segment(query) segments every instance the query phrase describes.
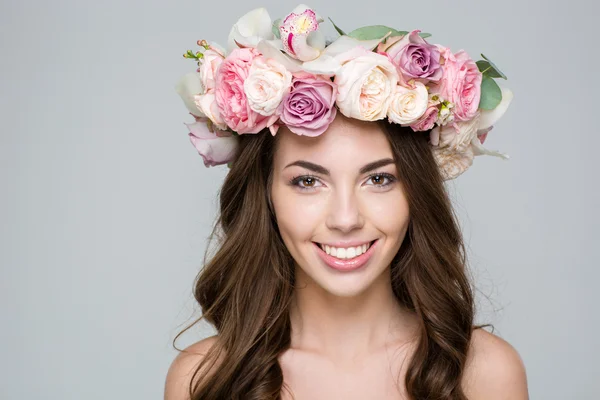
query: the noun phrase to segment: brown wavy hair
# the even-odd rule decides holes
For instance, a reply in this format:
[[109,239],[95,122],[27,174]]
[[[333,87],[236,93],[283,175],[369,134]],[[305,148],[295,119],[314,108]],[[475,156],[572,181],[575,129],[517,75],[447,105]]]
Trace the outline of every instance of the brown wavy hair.
[[[240,135],[237,156],[219,192],[220,207],[209,241],[218,240],[215,253],[209,256],[210,245],[204,256],[204,265],[194,283],[194,295],[202,310],[202,316],[178,334],[173,341],[173,346],[179,336],[203,318],[216,328],[218,345],[212,347],[198,365],[190,382],[189,395],[192,400],[240,399],[257,400],[281,399],[281,389],[289,390],[284,384],[278,356],[290,347],[290,329],[289,308],[294,288],[294,262],[279,233],[269,194],[272,181],[273,158],[278,139],[265,130],[257,134]],[[467,400],[460,384],[473,329],[489,325],[473,326],[475,310],[473,290],[466,266],[466,253],[461,232],[429,143],[429,132],[416,132],[384,119],[377,121],[388,138],[408,203],[411,217],[405,238],[391,264],[393,290],[399,302],[417,315],[419,323],[419,338],[404,380],[408,394],[413,400],[429,399]]]

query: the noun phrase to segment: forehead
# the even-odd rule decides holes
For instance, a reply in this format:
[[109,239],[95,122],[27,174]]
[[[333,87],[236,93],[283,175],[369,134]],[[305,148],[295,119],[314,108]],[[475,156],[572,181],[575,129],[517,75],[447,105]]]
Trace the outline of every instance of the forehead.
[[278,142],[274,157],[274,168],[280,170],[290,163],[297,160],[306,160],[317,163],[335,170],[335,165],[344,169],[353,168],[357,169],[366,164],[380,158],[393,158],[391,147],[385,134],[377,123],[347,118],[338,112],[335,119],[324,133],[316,137],[300,136],[290,131],[285,127],[281,127],[277,134]]

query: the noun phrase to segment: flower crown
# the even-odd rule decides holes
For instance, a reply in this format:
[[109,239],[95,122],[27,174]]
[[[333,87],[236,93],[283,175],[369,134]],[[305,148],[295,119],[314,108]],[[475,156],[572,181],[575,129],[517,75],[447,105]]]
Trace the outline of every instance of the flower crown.
[[256,134],[267,127],[273,136],[283,124],[295,134],[315,137],[324,133],[338,111],[350,118],[371,121],[387,118],[389,122],[407,126],[416,132],[431,130],[429,141],[444,180],[453,179],[470,167],[475,156],[485,154],[508,159],[508,155],[486,149],[482,145],[493,125],[505,112],[513,97],[509,89],[499,87],[494,78],[507,78],[493,63],[482,54],[483,60],[474,62],[463,49],[454,54],[448,48],[425,41],[430,35],[419,30],[400,31],[382,25],[368,26],[346,33],[330,20],[340,37],[332,41],[325,38],[320,25],[325,21],[314,11],[302,3],[284,18],[272,21],[265,7],[252,10],[237,21],[230,31],[227,51],[215,43],[198,40],[201,51],[185,53],[183,57],[197,61],[197,71],[186,74],[174,87],[196,122],[187,124],[190,140],[203,158],[206,167],[233,162],[240,134]]

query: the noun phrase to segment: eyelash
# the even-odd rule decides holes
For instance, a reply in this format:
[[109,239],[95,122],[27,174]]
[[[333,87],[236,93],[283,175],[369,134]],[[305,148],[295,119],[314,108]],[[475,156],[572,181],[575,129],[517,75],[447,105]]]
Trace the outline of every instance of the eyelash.
[[[317,176],[310,174],[306,175],[302,175],[294,177],[290,180],[290,184],[302,190],[310,190],[315,188],[313,187],[307,187],[299,186],[298,183],[308,178],[319,180]],[[395,177],[388,173],[382,172],[380,173],[374,173],[368,176],[368,179],[371,179],[376,176],[380,176],[388,179],[388,183],[377,185],[372,185],[378,187],[386,187],[390,185],[396,181]]]

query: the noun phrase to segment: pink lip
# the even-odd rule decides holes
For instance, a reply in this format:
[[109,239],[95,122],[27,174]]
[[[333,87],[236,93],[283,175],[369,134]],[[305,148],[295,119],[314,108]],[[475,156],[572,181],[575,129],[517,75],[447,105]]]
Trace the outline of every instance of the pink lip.
[[365,264],[371,257],[373,255],[374,249],[378,245],[379,240],[377,239],[368,249],[365,253],[351,259],[346,260],[342,260],[332,256],[328,254],[323,250],[321,249],[319,245],[313,242],[313,243],[316,248],[317,252],[323,261],[330,267],[337,270],[342,271],[351,271],[359,268]]

